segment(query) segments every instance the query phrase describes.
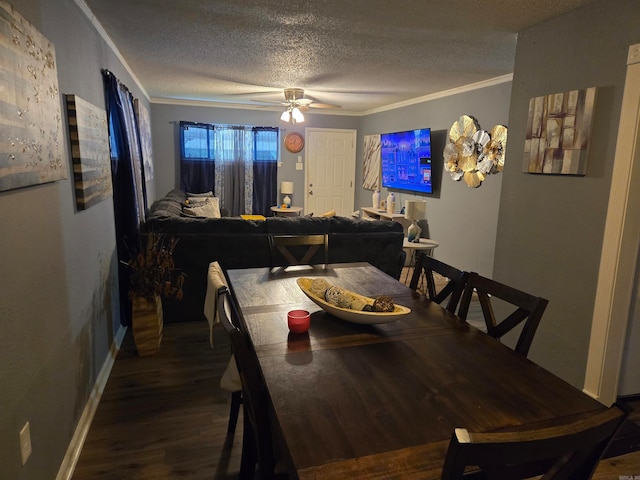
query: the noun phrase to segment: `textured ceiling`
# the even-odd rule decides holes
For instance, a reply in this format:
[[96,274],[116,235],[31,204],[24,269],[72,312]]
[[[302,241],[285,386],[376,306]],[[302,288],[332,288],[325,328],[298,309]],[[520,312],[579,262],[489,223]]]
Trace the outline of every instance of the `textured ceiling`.
[[304,88],[306,97],[319,102],[342,105],[342,113],[362,113],[512,73],[518,31],[586,4],[595,0],[314,0],[84,0],[153,101],[200,101],[258,106],[262,101],[280,101],[284,99],[282,89],[289,87]]

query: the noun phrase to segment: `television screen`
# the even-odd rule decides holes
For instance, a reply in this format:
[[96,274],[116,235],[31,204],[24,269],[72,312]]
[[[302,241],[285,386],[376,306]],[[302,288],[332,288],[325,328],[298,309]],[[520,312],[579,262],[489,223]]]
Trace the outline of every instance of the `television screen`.
[[429,128],[409,131],[381,134],[381,155],[382,187],[405,190],[428,194],[433,193],[432,174],[431,141],[431,132]]

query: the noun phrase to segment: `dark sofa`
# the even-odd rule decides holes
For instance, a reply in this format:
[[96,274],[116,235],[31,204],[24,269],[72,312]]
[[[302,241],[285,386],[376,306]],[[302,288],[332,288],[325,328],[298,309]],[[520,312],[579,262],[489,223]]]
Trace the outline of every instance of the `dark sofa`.
[[404,234],[401,224],[389,221],[371,221],[345,217],[269,217],[265,221],[247,220],[237,217],[207,218],[185,216],[182,208],[187,198],[185,193],[174,189],[151,206],[147,220],[142,227],[143,239],[151,231],[175,237],[179,240],[174,252],[175,265],[186,273],[183,300],[163,300],[164,321],[169,322],[204,320],[203,308],[206,291],[208,264],[217,260],[224,269],[259,267],[270,266],[269,234],[295,234],[328,233],[329,244],[328,259],[330,263],[339,263],[365,261],[396,278],[400,276],[405,257],[402,247]]

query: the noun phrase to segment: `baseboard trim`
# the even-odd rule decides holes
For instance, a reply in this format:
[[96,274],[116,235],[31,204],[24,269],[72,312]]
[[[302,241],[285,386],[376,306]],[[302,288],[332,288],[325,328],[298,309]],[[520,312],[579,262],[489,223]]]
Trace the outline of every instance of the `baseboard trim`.
[[108,379],[112,368],[126,332],[127,328],[121,325],[116,334],[108,355],[104,362],[81,416],[79,420],[68,448],[55,480],[71,480],[81,451]]

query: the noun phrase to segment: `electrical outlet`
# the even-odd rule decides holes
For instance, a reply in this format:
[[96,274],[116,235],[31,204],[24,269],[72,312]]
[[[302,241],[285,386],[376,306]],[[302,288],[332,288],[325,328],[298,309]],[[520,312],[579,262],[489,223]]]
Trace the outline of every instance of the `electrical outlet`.
[[301,163],[296,163],[296,170],[303,170],[303,164]]
[[30,426],[29,422],[26,422],[19,434],[20,449],[22,465],[25,465],[32,452],[31,440],[30,435]]

